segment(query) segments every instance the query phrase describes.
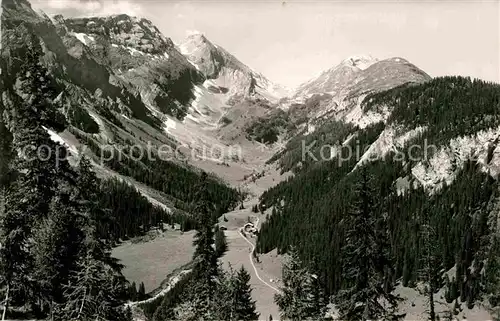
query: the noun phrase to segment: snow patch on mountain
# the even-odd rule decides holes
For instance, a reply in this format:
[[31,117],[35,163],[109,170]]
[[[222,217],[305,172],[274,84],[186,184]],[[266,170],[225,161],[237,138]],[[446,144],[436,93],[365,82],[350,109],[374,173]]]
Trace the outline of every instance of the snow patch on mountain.
[[78,33],[76,32],[72,34],[81,42],[85,45],[88,46],[90,42],[95,42],[95,38],[93,36],[83,33]]
[[57,133],[52,130],[45,127],[43,127],[49,135],[51,140],[54,142],[58,143],[66,147],[73,155],[77,155],[78,153],[78,149],[73,145],[68,142]]
[[323,72],[318,76],[301,85],[295,90],[294,97],[305,96],[321,93],[328,93],[334,95],[338,95],[344,88],[352,83],[356,79],[356,75],[379,61],[371,56],[360,56],[352,56],[345,59],[339,64]]

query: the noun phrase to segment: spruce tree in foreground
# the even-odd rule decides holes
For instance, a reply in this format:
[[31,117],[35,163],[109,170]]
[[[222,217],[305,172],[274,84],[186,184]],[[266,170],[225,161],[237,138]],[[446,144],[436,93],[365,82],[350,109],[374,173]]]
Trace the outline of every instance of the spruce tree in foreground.
[[252,299],[251,294],[251,289],[249,284],[250,276],[243,266],[237,273],[230,267],[228,272],[222,270],[222,267],[219,267],[219,274],[217,288],[215,292],[213,303],[211,307],[212,311],[211,315],[214,320],[245,321],[256,320],[258,319],[255,303]]
[[[19,80],[10,91],[11,105],[8,110],[12,124],[13,136],[12,148],[23,153],[13,153],[12,168],[16,175],[5,196],[6,210],[0,221],[0,242],[2,246],[0,253],[1,270],[9,295],[8,305],[20,307],[40,318],[48,317],[53,320],[111,320],[124,321],[129,320],[129,314],[122,308],[126,294],[125,280],[119,271],[120,267],[110,255],[111,249],[108,242],[97,233],[97,218],[100,214],[95,203],[98,190],[96,186],[97,179],[88,169],[83,169],[77,174],[66,159],[68,152],[65,147],[53,141],[46,130],[62,131],[65,127],[64,117],[58,112],[53,100],[57,95],[47,71],[41,64],[40,47],[36,38],[31,40],[21,60],[22,64],[17,75],[11,75]],[[94,186],[83,182],[93,181]]]
[[[85,236],[79,257],[76,262],[77,266],[73,269],[70,277],[71,282],[64,287],[65,302],[59,306],[56,316],[61,320],[70,320],[74,319],[91,320],[98,319],[124,321],[129,320],[130,316],[123,306],[130,293],[126,280],[121,273],[122,267],[117,260],[111,257],[111,242],[103,238],[98,229],[99,223],[107,216],[97,200],[99,191],[98,179],[92,170],[92,166],[88,158],[84,157],[79,161],[77,187],[77,198],[80,210],[82,214],[81,219],[82,230]],[[141,284],[143,291],[145,285]]]
[[342,319],[349,320],[395,319],[399,317],[395,313],[399,298],[391,293],[392,287],[386,278],[386,271],[391,267],[389,255],[387,251],[387,242],[383,226],[377,218],[376,207],[371,179],[363,167],[359,184],[357,188],[356,197],[351,203],[351,207],[348,219],[345,244],[342,249],[342,279],[346,285],[344,289],[339,291],[334,300]]
[[227,240],[224,231],[217,224],[215,231],[215,244],[216,254],[218,258],[220,258],[224,255],[228,248]]
[[420,272],[421,279],[424,283],[424,294],[427,299],[429,319],[431,321],[436,321],[436,316],[434,294],[440,289],[443,283],[443,276],[442,278],[443,270],[441,260],[438,254],[436,233],[433,227],[428,224],[423,226],[422,236],[423,246],[423,254],[421,258],[421,264],[422,268]]
[[[73,219],[65,220],[74,216],[70,198],[71,192],[67,187],[74,178],[74,174],[66,160],[64,147],[52,141],[44,127],[61,131],[65,126],[65,122],[51,101],[57,96],[45,69],[40,62],[40,47],[35,45],[34,48],[28,48],[24,54],[19,72],[12,76],[18,79],[17,85],[10,89],[11,106],[5,106],[10,116],[13,137],[12,148],[23,153],[16,153],[11,167],[17,176],[5,196],[5,212],[0,224],[2,249],[1,251],[2,271],[11,295],[12,303],[16,305],[26,305],[39,315],[46,314],[54,302],[60,301],[61,286],[68,281],[66,271],[62,269],[73,265],[74,256],[77,251],[77,245],[67,238],[67,233],[75,228]],[[60,244],[63,250],[57,251],[53,249],[51,244]],[[78,235],[74,235],[77,243]],[[64,221],[65,225],[58,225]]]
[[296,321],[310,319],[319,319],[323,317],[325,312],[325,305],[316,304],[323,301],[316,297],[319,293],[313,288],[315,283],[314,276],[303,265],[296,250],[292,248],[287,255],[282,269],[283,277],[283,286],[280,293],[275,294],[275,301],[279,308],[281,314],[281,318],[284,319]]
[[254,320],[258,320],[259,315],[256,311],[256,305],[251,295],[252,291],[251,287],[249,283],[251,278],[247,270],[242,266],[235,276],[233,281],[234,285],[234,291],[233,295],[234,299],[234,316],[233,320],[249,321]]
[[190,291],[193,294],[191,299],[196,317],[208,319],[212,318],[212,308],[214,295],[217,287],[217,283],[216,279],[219,274],[218,265],[218,257],[215,249],[214,234],[214,216],[215,208],[212,202],[212,196],[207,187],[207,174],[203,172],[195,199],[197,202],[194,208],[194,212],[198,219],[196,232],[194,240],[195,251],[194,255],[193,280]]

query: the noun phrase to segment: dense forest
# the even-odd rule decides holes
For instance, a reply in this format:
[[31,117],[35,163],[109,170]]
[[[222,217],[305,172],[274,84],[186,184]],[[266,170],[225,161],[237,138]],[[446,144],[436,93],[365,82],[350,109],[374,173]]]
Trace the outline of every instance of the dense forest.
[[387,123],[401,125],[406,129],[413,129],[419,126],[427,128],[425,132],[421,135],[420,140],[427,139],[429,144],[442,145],[454,137],[470,135],[483,130],[494,129],[500,125],[500,85],[493,83],[467,77],[455,77],[450,76],[436,78],[431,81],[416,85],[403,85],[384,92],[368,95],[362,104],[364,111],[380,108],[386,106],[392,111]]
[[152,228],[164,229],[163,224],[173,225],[175,223],[180,224],[182,231],[188,231],[195,227],[195,219],[191,217],[188,213],[182,212],[176,209],[172,209],[172,214],[159,207],[153,205],[132,186],[117,179],[108,179],[102,181],[100,185],[99,203],[104,208],[109,209],[109,219],[107,224],[101,228],[103,233],[109,233],[108,237],[112,237],[114,241],[125,240],[125,239],[145,234]]
[[[102,147],[93,137],[73,131],[83,143],[87,145],[94,154],[103,159],[105,165],[111,169],[123,175],[128,176],[157,190],[164,193],[170,197],[176,208],[189,212],[195,200],[193,190],[194,186],[199,182],[200,174],[197,170],[168,161],[162,160],[156,153],[151,161],[148,157],[140,157],[140,151],[129,146],[118,146],[112,151]],[[238,191],[230,187],[215,177],[209,177],[206,182],[210,188],[215,191],[214,200],[218,205],[217,213],[221,214],[231,210],[237,205],[241,197]]]
[[68,125],[54,104],[57,92],[40,60],[42,50],[37,40],[30,39],[25,50],[21,52],[19,69],[8,70],[3,76],[9,79],[17,79],[18,86],[4,83],[1,130],[5,135],[0,136],[2,151],[1,157],[0,216],[0,293],[3,307],[2,318],[69,320],[107,319],[120,321],[131,320],[130,311],[123,306],[128,297],[128,284],[121,272],[122,266],[111,256],[112,240],[101,233],[98,228],[105,226],[106,210],[97,201],[100,190],[97,179],[88,159],[83,158],[75,169],[67,162],[67,149],[51,139],[45,128],[61,131]]
[[[480,170],[480,166],[471,161],[456,169],[458,173],[452,184],[443,187],[438,193],[431,195],[417,184],[411,183],[405,193],[397,189],[395,182],[400,177],[411,178],[411,164],[394,160],[394,152],[381,159],[367,163],[353,171],[358,159],[347,160],[339,164],[336,160],[314,162],[296,172],[295,176],[264,193],[261,198],[260,209],[272,208],[272,213],[261,229],[258,240],[258,251],[264,253],[276,248],[283,254],[293,245],[305,263],[320,274],[324,289],[331,295],[343,294],[349,287],[343,256],[352,239],[348,234],[353,206],[365,192],[367,201],[359,208],[368,209],[374,221],[371,226],[377,233],[385,235],[390,269],[381,277],[392,284],[399,282],[406,286],[412,286],[422,279],[423,271],[432,276],[433,289],[439,289],[446,284],[446,301],[451,302],[457,298],[471,307],[478,301],[491,296],[491,284],[497,283],[496,257],[500,255],[496,246],[496,214],[500,195],[497,180]],[[368,97],[364,109],[377,108],[382,104],[394,104],[389,123],[410,126],[426,125],[433,129],[425,136],[441,142],[460,135],[469,134],[498,125],[500,86],[467,78],[448,77],[436,79],[420,85],[404,86]],[[380,123],[361,130],[340,129],[338,138],[332,133],[325,141],[341,140],[353,132],[362,148],[373,142],[384,128]],[[281,160],[286,169],[294,168],[289,150]],[[358,187],[364,176],[370,177],[369,182],[361,192]],[[446,278],[442,273],[456,267],[453,277]],[[434,258],[425,262],[422,257]],[[428,268],[434,266],[433,274]],[[347,142],[354,145],[354,139]]]

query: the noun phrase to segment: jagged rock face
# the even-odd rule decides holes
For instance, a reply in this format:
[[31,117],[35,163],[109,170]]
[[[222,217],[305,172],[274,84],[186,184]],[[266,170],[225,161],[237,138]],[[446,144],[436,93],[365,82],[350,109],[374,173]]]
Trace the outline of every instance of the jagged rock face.
[[159,30],[148,19],[140,19],[124,15],[114,15],[116,16],[69,19],[64,20],[61,16],[54,17],[56,20],[64,22],[68,30],[77,33],[97,35],[104,38],[113,44],[120,45],[138,50],[144,53],[155,54],[162,54],[171,50],[174,46],[173,42],[169,39],[163,36]]
[[224,66],[231,64],[232,59],[226,59],[229,58],[235,58],[233,57],[224,57],[223,52],[205,38],[205,36],[201,34],[195,34],[188,37],[184,43],[179,47],[182,53],[186,55],[193,64],[197,66],[200,71],[209,79],[216,79]]
[[[3,38],[2,55],[8,74],[13,75],[20,62],[9,60],[9,56],[16,56],[13,52],[27,49],[32,41],[34,45],[41,45],[44,53],[42,60],[63,94],[62,101],[73,102],[73,106],[79,106],[84,109],[93,110],[98,105],[106,111],[116,111],[111,105],[122,106],[121,111],[128,110],[127,114],[155,126],[159,126],[160,122],[148,109],[126,82],[120,80],[111,68],[95,55],[93,50],[82,43],[58,23],[53,23],[48,16],[37,14],[25,0],[9,0],[8,6],[4,6],[2,17],[2,32]],[[104,106],[96,101],[98,90],[104,98]]]
[[212,43],[202,34],[193,34],[188,37],[185,42],[180,45],[179,49],[189,60],[192,64],[217,86],[227,91],[227,101],[255,96],[269,100],[274,102],[287,95],[287,91],[283,88],[273,83],[261,74],[253,70],[244,64],[228,52],[223,48]]
[[56,22],[60,36],[64,39],[69,51],[73,56],[78,57],[86,50],[101,64],[110,68],[118,80],[127,84],[134,95],[140,96],[145,104],[156,111],[182,118],[186,115],[189,102],[194,99],[194,85],[203,82],[203,77],[175,47],[172,41],[164,36],[160,32],[149,20],[132,17],[125,15],[118,15],[109,17],[99,17],[72,19],[65,19],[60,16],[55,17]]

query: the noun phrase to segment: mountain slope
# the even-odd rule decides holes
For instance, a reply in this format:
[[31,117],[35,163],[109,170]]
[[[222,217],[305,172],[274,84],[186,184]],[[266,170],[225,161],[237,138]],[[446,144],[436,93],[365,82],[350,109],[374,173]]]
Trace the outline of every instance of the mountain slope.
[[327,93],[334,95],[339,94],[340,90],[346,86],[356,78],[358,74],[370,66],[377,62],[377,60],[370,56],[353,56],[343,60],[340,64],[329,69],[323,72],[317,77],[310,80],[300,85],[295,91],[294,95],[295,97],[306,96],[314,94]]
[[214,84],[219,87],[218,90],[227,91],[229,100],[234,96],[241,97],[256,96],[264,98],[272,102],[275,102],[286,95],[287,91],[283,88],[273,83],[261,74],[253,70],[221,47],[212,43],[202,33],[196,33],[189,36],[183,44],[179,45],[180,51]]
[[131,17],[124,15],[118,15],[109,17],[96,18],[65,19],[60,16],[55,17],[56,27],[72,55],[78,58],[87,50],[101,65],[107,66],[112,70],[117,80],[128,86],[133,94],[139,96],[148,108],[182,119],[187,113],[187,106],[194,97],[194,85],[203,83],[203,78],[187,60],[183,55],[176,50],[172,41],[161,34],[157,28],[148,20]]
[[422,233],[425,225],[440,231],[435,242],[443,271],[449,271],[443,296],[449,304],[455,302],[460,309],[456,314],[471,315],[474,307],[497,305],[486,300],[492,294],[487,288],[486,269],[480,268],[489,262],[484,257],[499,255],[489,242],[498,232],[498,190],[500,119],[500,85],[461,77],[442,77],[418,84],[409,83],[384,91],[369,93],[357,107],[364,116],[374,113],[385,115],[380,121],[363,126],[355,122],[331,119],[312,131],[291,139],[284,152],[275,157],[284,170],[293,169],[297,175],[262,194],[260,208],[266,209],[273,208],[274,213],[264,225],[259,235],[258,244],[259,251],[265,253],[276,248],[280,253],[292,245],[297,246],[304,260],[319,270],[326,289],[333,295],[343,288],[341,255],[345,240],[345,225],[348,220],[352,205],[359,201],[356,189],[363,174],[371,177],[374,201],[372,214],[384,221],[379,232],[389,233],[391,254],[394,259],[392,277],[397,283],[406,287],[415,287],[421,280]]
[[[41,62],[49,71],[49,80],[58,92],[54,102],[72,126],[62,134],[47,128],[53,138],[67,145],[76,159],[80,155],[79,148],[83,148],[82,153],[92,157],[100,174],[105,177],[114,176],[134,186],[156,205],[186,213],[192,201],[192,190],[199,180],[200,170],[176,157],[182,153],[176,150],[179,142],[163,130],[169,114],[172,119],[182,118],[190,109],[196,87],[203,83],[204,78],[174,46],[172,42],[166,38],[147,20],[141,20],[123,15],[110,17],[66,20],[59,16],[53,19],[35,12],[26,0],[9,0],[3,2],[2,23],[2,72],[4,87],[2,94],[3,105],[11,112],[15,112],[17,74],[23,61],[19,58],[25,50],[43,50]],[[214,176],[209,180],[214,190],[219,190],[217,198],[222,211],[233,207],[238,193]],[[134,149],[143,151],[143,157],[135,157]],[[147,150],[152,150],[153,160],[145,156]],[[164,146],[161,159],[158,152],[159,146]],[[184,188],[174,188],[178,183]]]
[[305,110],[312,123],[319,119],[328,119],[333,118],[365,126],[375,121],[363,117],[363,113],[359,109],[360,104],[367,95],[393,88],[406,83],[421,83],[431,79],[427,74],[403,58],[390,58],[379,61],[372,58],[354,57],[345,60],[337,66],[326,71],[318,77],[300,86],[295,93],[293,102],[301,103],[322,94],[321,104]]

